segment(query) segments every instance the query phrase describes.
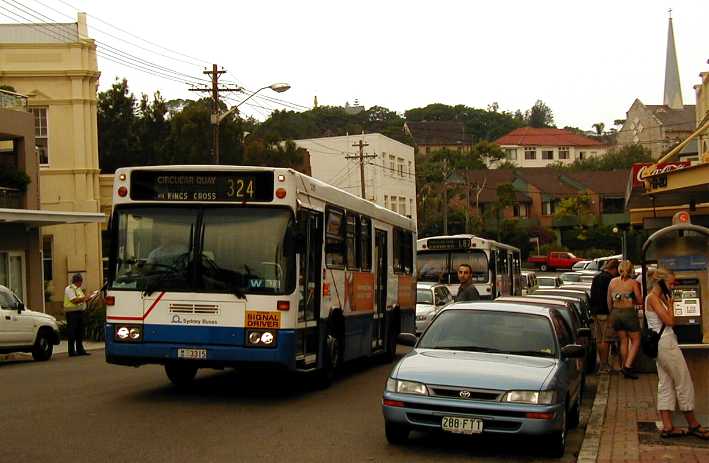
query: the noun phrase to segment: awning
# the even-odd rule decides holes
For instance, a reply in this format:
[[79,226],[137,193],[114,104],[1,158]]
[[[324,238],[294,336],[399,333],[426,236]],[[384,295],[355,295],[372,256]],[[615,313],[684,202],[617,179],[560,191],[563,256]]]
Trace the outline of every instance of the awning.
[[13,209],[0,208],[0,225],[5,224],[22,224],[32,226],[42,226],[66,224],[101,223],[106,220],[106,216],[101,213],[73,212],[63,212],[43,210]]
[[697,205],[709,202],[709,163],[704,163],[681,169],[646,177],[648,191],[641,188],[631,190],[626,197],[626,208],[630,209],[672,206],[685,206],[692,202]]

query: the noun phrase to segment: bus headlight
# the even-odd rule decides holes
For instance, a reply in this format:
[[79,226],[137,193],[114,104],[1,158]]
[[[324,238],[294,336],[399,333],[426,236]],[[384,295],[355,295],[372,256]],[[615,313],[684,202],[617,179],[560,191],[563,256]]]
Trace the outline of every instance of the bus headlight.
[[134,325],[117,325],[114,329],[114,340],[122,342],[136,342],[142,340],[142,327]]
[[246,335],[247,347],[261,347],[268,348],[275,347],[277,342],[277,332],[272,330],[249,330]]

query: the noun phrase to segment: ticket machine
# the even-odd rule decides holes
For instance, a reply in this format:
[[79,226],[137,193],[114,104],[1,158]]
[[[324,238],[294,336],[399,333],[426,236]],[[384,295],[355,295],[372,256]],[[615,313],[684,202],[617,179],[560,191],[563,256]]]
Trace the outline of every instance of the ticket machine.
[[[682,210],[673,217],[673,225],[662,229],[650,236],[643,247],[643,274],[646,275],[646,267],[650,264],[655,264],[673,271],[676,279],[673,291],[675,322],[674,330],[680,344],[709,344],[709,228],[691,224],[690,215]],[[648,285],[643,285],[645,293],[648,289]]]

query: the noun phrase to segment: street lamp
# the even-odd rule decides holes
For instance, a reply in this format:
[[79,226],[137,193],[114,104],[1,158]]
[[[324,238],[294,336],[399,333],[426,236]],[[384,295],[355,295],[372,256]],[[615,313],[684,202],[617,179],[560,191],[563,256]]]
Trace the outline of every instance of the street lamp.
[[275,83],[268,86],[263,87],[253,92],[246,98],[224,113],[211,115],[211,122],[213,125],[216,132],[215,139],[215,163],[219,164],[220,160],[219,137],[219,126],[224,119],[236,111],[240,106],[253,97],[262,90],[269,89],[278,93],[283,93],[292,87],[286,83]]

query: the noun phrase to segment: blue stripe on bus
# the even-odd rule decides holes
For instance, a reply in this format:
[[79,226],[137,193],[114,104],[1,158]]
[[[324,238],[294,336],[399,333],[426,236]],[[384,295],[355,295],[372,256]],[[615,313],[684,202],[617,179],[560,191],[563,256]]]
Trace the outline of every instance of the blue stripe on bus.
[[280,365],[289,369],[295,369],[296,334],[295,330],[278,330],[276,348],[266,348],[245,347],[243,341],[245,337],[244,328],[153,325],[145,325],[151,333],[143,342],[134,343],[128,342],[118,342],[113,339],[114,325],[106,324],[105,332],[106,338],[106,355],[110,363],[133,364],[163,363],[172,359],[177,359],[177,348],[205,348],[208,352],[207,362],[211,364],[217,363],[222,365],[252,363]]

